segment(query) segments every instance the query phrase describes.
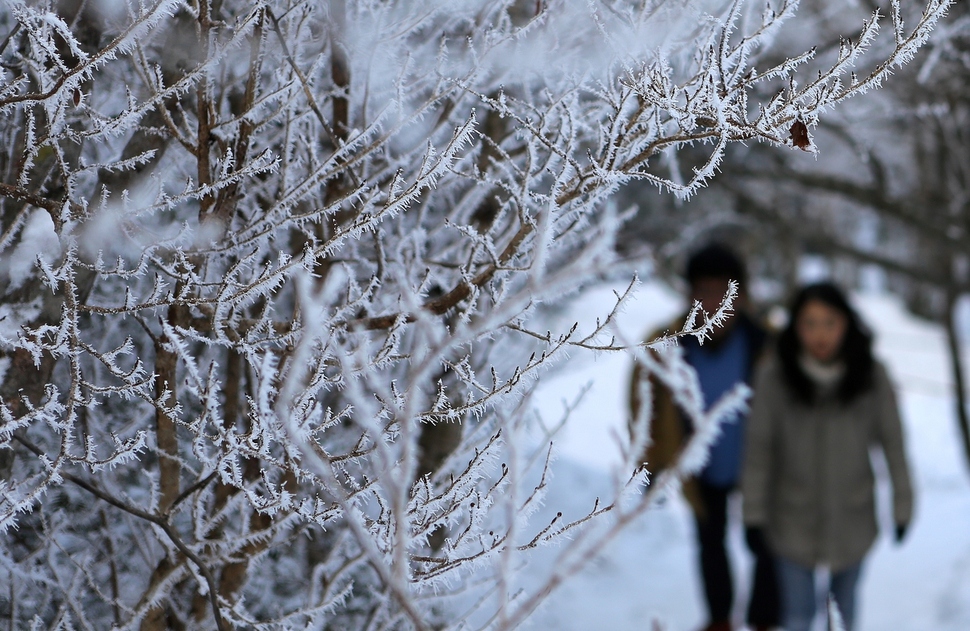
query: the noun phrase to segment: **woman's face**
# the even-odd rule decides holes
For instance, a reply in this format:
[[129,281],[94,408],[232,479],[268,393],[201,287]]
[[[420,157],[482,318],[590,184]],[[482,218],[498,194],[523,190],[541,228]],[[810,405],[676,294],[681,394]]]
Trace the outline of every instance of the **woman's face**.
[[802,349],[815,359],[821,362],[829,362],[835,360],[840,352],[848,324],[848,319],[841,311],[819,300],[809,300],[802,308],[796,319],[796,332]]

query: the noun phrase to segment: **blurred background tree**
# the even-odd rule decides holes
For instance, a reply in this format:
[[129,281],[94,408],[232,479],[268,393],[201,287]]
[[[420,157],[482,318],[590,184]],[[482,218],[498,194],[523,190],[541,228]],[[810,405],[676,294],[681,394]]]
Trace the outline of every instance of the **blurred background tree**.
[[[616,240],[633,213],[617,212],[613,194],[638,180],[669,198],[688,198],[728,165],[783,164],[788,158],[756,146],[802,155],[814,130],[850,97],[872,91],[915,55],[950,2],[931,0],[903,27],[898,11],[867,21],[853,42],[812,55],[811,46],[829,37],[809,13],[803,25],[793,2],[491,2],[159,0],[149,2],[34,0],[0,8],[0,530],[0,562],[8,590],[0,590],[0,614],[13,627],[163,629],[229,628],[420,629],[455,627],[513,628],[616,533],[578,528],[609,511],[616,529],[650,506],[651,493],[626,503],[645,431],[617,472],[615,493],[573,520],[529,521],[546,488],[546,449],[529,447],[530,394],[538,376],[570,349],[644,353],[609,339],[609,321],[622,304],[606,305],[596,331],[548,331],[535,313],[621,267]],[[746,222],[770,229],[735,208],[681,205],[670,222],[663,205],[643,204],[641,229],[670,258],[706,228]],[[513,581],[525,554],[568,533],[573,536],[544,580],[521,588]],[[690,390],[682,361],[642,359],[682,395],[685,409],[713,427]],[[711,431],[701,431],[674,476],[697,466]],[[681,332],[704,335],[724,311]],[[871,8],[850,10],[856,30]]]

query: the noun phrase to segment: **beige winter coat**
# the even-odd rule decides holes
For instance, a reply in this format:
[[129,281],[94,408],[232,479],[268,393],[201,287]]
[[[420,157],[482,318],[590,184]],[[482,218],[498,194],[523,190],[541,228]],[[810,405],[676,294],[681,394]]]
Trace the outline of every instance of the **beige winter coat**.
[[778,362],[773,358],[761,366],[755,381],[752,409],[748,422],[742,484],[744,524],[763,527],[770,546],[780,556],[806,566],[827,563],[836,571],[861,561],[877,537],[873,468],[870,461],[870,446],[881,447],[886,456],[893,489],[893,514],[896,525],[908,525],[912,516],[913,497],[902,432],[893,389],[883,366],[875,364],[874,387],[845,406],[832,396],[811,406],[795,401],[786,387]]

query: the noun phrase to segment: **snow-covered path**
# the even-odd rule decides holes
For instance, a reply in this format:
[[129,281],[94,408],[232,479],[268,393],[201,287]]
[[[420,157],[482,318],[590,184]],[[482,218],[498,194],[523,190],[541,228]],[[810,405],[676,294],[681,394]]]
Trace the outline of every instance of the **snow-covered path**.
[[[893,298],[878,294],[857,295],[855,302],[877,336],[877,355],[888,364],[900,394],[917,494],[917,515],[903,546],[897,546],[886,537],[881,538],[866,564],[862,586],[858,631],[965,631],[970,628],[970,475],[961,452],[948,389],[948,367],[942,331],[907,314]],[[677,497],[641,517],[592,562],[586,570],[552,595],[528,626],[537,629],[629,631],[651,629],[653,620],[660,621],[668,631],[692,631],[705,621],[694,557],[692,526],[689,510]],[[617,460],[616,435],[623,433],[629,358],[617,354],[576,360],[562,371],[545,377],[537,393],[537,407],[549,419],[560,413],[563,399],[589,384],[591,388],[558,440],[557,474],[547,506],[577,516],[608,488],[610,464]],[[674,317],[681,307],[674,293],[652,283],[642,288],[619,320],[619,331],[632,340]],[[610,288],[585,292],[562,319],[584,321],[612,297]],[[730,534],[737,574],[745,577],[749,567],[739,527]],[[739,591],[743,590],[747,579],[740,579]]]

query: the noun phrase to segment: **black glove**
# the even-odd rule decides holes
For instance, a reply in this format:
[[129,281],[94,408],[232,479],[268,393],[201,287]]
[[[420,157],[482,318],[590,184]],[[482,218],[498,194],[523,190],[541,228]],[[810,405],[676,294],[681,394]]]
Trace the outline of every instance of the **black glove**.
[[745,528],[745,539],[748,547],[755,556],[765,556],[770,555],[770,550],[768,545],[762,528],[757,526],[750,526]]
[[906,535],[908,528],[908,523],[904,523],[900,524],[896,524],[895,529],[895,541],[900,544],[904,539]]

